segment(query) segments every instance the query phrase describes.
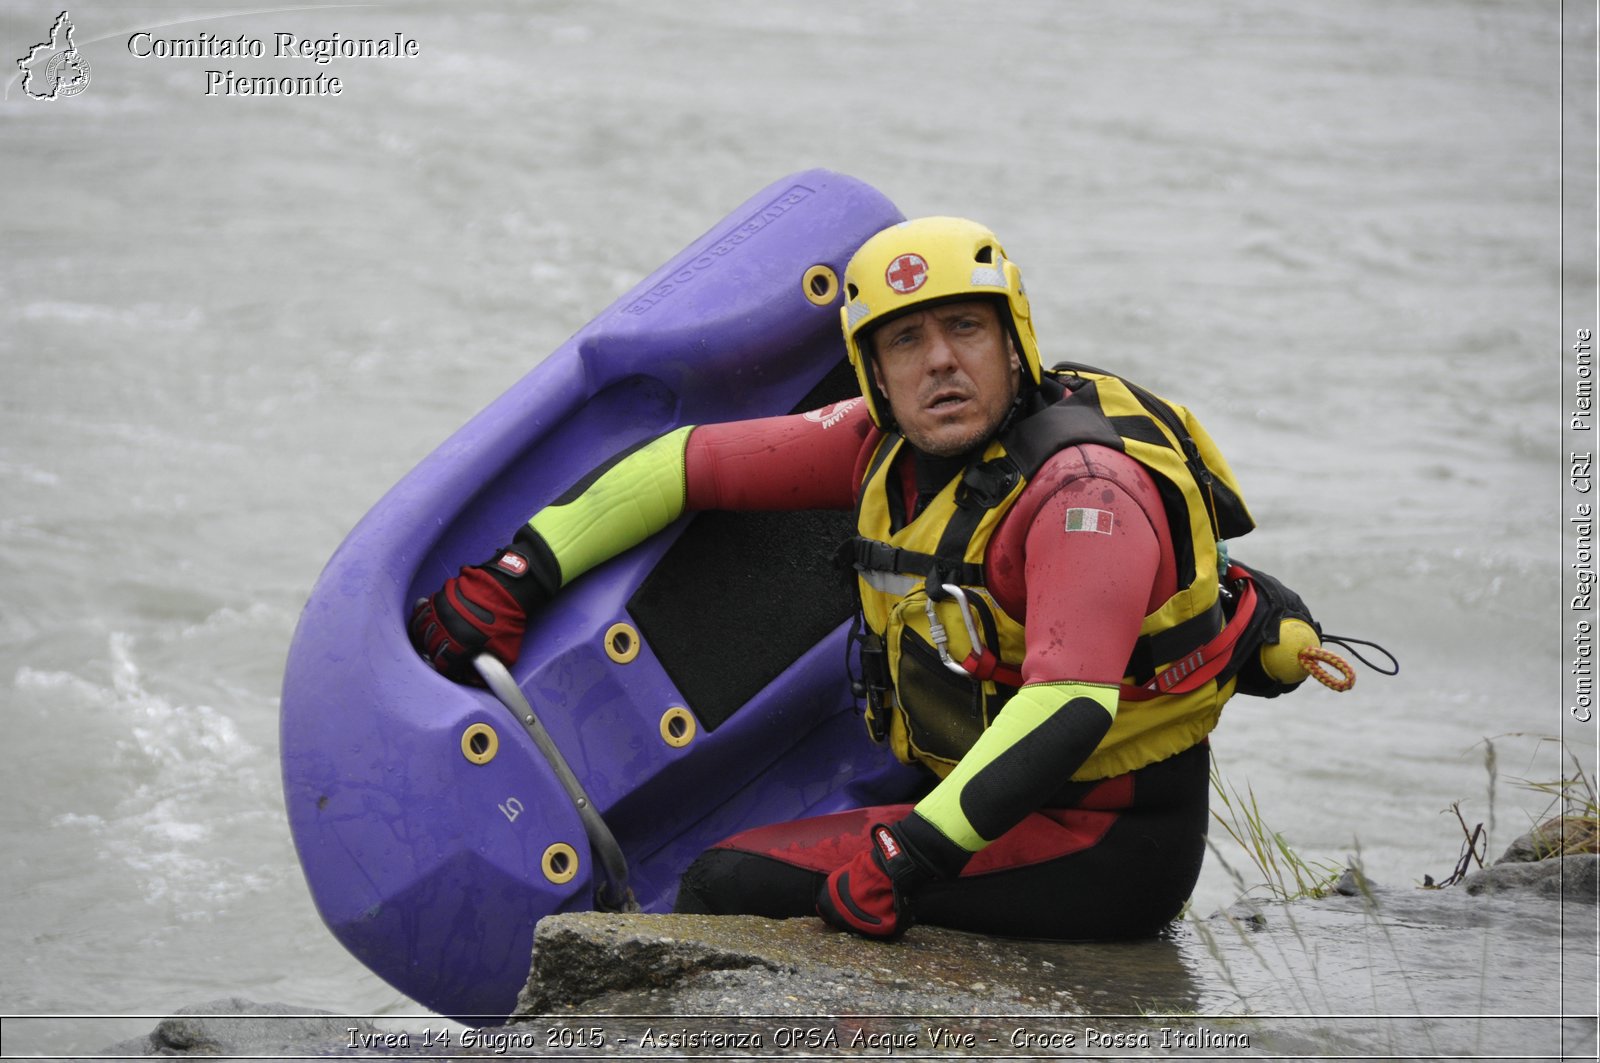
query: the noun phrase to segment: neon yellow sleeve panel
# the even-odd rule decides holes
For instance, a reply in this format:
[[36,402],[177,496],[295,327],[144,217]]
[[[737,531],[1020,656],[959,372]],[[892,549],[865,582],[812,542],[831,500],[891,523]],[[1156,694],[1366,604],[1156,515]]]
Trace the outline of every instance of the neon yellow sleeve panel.
[[572,501],[546,507],[528,521],[529,527],[546,543],[559,564],[563,587],[584,572],[640,543],[673,522],[684,512],[686,496],[685,450],[692,426],[686,426],[660,437],[619,461]]
[[[1082,682],[1051,682],[1025,685],[1014,695],[946,778],[915,806],[915,812],[968,852],[978,852],[1035,807],[1029,796],[1035,794],[1044,801],[1062,785],[1097,745],[1117,713],[1118,686]],[[972,824],[980,816],[991,828],[987,835]],[[990,824],[1011,820],[998,830]]]

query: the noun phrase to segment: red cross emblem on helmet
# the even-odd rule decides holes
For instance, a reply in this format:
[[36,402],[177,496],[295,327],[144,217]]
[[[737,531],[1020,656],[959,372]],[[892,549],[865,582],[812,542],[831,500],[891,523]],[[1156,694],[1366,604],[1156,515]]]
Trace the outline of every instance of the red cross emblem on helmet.
[[926,280],[929,266],[921,256],[913,253],[898,255],[886,269],[885,280],[891,288],[902,295],[913,292],[920,288]]

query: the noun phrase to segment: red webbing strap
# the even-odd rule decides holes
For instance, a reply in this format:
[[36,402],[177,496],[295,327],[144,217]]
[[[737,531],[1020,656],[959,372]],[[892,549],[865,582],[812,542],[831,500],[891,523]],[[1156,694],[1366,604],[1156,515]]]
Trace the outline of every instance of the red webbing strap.
[[1125,700],[1141,701],[1167,694],[1182,694],[1197,689],[1215,677],[1231,660],[1233,648],[1250,623],[1257,603],[1256,589],[1246,570],[1231,565],[1227,574],[1230,579],[1243,581],[1241,595],[1232,619],[1216,637],[1192,653],[1157,673],[1149,682],[1142,685],[1122,685],[1120,696]]
[[970,655],[961,663],[963,668],[976,679],[984,681],[991,680],[1003,685],[1020,688],[1024,682],[1021,672],[1003,664],[995,653],[987,647]]
[[[1231,620],[1217,636],[1179,661],[1168,666],[1143,685],[1122,684],[1119,697],[1129,701],[1142,701],[1166,694],[1182,694],[1197,689],[1213,678],[1230,662],[1235,644],[1250,624],[1258,599],[1254,583],[1247,571],[1231,564],[1226,577],[1241,584],[1240,598]],[[962,668],[978,680],[992,680],[1002,684],[1019,688],[1025,683],[1021,672],[1002,663],[991,649],[984,647],[961,662]]]

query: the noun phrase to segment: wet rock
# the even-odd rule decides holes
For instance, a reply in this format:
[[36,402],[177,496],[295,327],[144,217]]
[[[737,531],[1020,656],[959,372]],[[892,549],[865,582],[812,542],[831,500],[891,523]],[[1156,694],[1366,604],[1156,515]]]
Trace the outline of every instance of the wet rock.
[[777,942],[782,924],[739,917],[724,919],[702,916],[683,916],[667,919],[645,915],[606,915],[588,912],[546,917],[536,928],[532,974],[518,1001],[517,1013],[538,1015],[559,1007],[575,1005],[610,992],[671,987],[699,973],[729,970],[780,969],[782,951]]
[[1477,895],[1517,891],[1527,891],[1572,902],[1596,903],[1600,884],[1600,856],[1590,852],[1529,862],[1504,859],[1488,868],[1471,873],[1462,880],[1462,886],[1468,894]]
[[107,1048],[102,1056],[179,1056],[288,1058],[332,1054],[358,1038],[367,1038],[365,1044],[376,1045],[385,1038],[371,1023],[345,1018],[329,1012],[277,1003],[263,1004],[241,998],[229,998],[184,1007],[159,1023],[148,1036]]
[[1224,919],[1241,928],[1256,931],[1265,929],[1267,925],[1267,916],[1261,903],[1250,899],[1241,899],[1229,907],[1214,914],[1213,919]]
[[818,919],[766,920],[758,917],[573,913],[547,917],[536,930],[533,971],[508,1030],[605,1017],[605,1054],[626,1054],[630,1049],[735,1047],[725,1038],[748,1035],[760,1048],[848,1054],[945,1050],[937,1059],[1085,1045],[1084,1013],[1124,1016],[1096,1021],[1092,1035],[1107,1042],[1141,1033],[1135,1002],[1157,1001],[1189,1014],[1198,1002],[1195,984],[1174,940],[1079,944],[1007,940],[918,925],[894,943],[867,941],[828,928]]
[[1594,820],[1577,817],[1557,817],[1538,826],[1514,840],[1495,864],[1537,862],[1555,856],[1600,852],[1600,827]]
[[1334,892],[1342,896],[1353,897],[1369,894],[1377,887],[1368,879],[1360,868],[1352,865],[1347,866],[1333,886]]
[[[537,1015],[581,1005],[587,1010],[672,1002],[673,1010],[683,1010],[689,1001],[713,1005],[721,995],[767,1000],[774,991],[787,1008],[858,1009],[863,999],[889,1001],[913,1014],[933,1007],[945,1014],[961,1014],[995,1009],[1020,1010],[1036,979],[1008,945],[996,939],[929,927],[915,927],[896,944],[866,941],[833,930],[815,919],[773,920],[750,916],[615,914],[584,912],[549,916],[537,926],[530,980],[519,999],[516,1015]],[[1009,971],[1016,976],[1011,983],[995,978]]]

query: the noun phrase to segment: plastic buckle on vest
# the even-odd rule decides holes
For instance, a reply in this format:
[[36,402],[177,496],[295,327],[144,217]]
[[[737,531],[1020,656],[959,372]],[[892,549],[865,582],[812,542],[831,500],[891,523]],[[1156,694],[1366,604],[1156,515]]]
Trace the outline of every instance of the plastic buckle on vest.
[[984,509],[993,508],[1003,501],[1019,481],[1021,474],[1016,464],[1004,456],[968,467],[963,474],[955,495],[957,505],[963,507],[975,506]]
[[[929,596],[925,602],[925,611],[930,625],[930,634],[941,661],[947,669],[966,678],[971,678],[971,674],[963,664],[954,660],[948,652],[948,634],[938,619],[933,597]],[[975,654],[979,653],[981,645],[965,591],[959,585],[943,583],[938,586],[945,596],[956,601],[971,646]]]

